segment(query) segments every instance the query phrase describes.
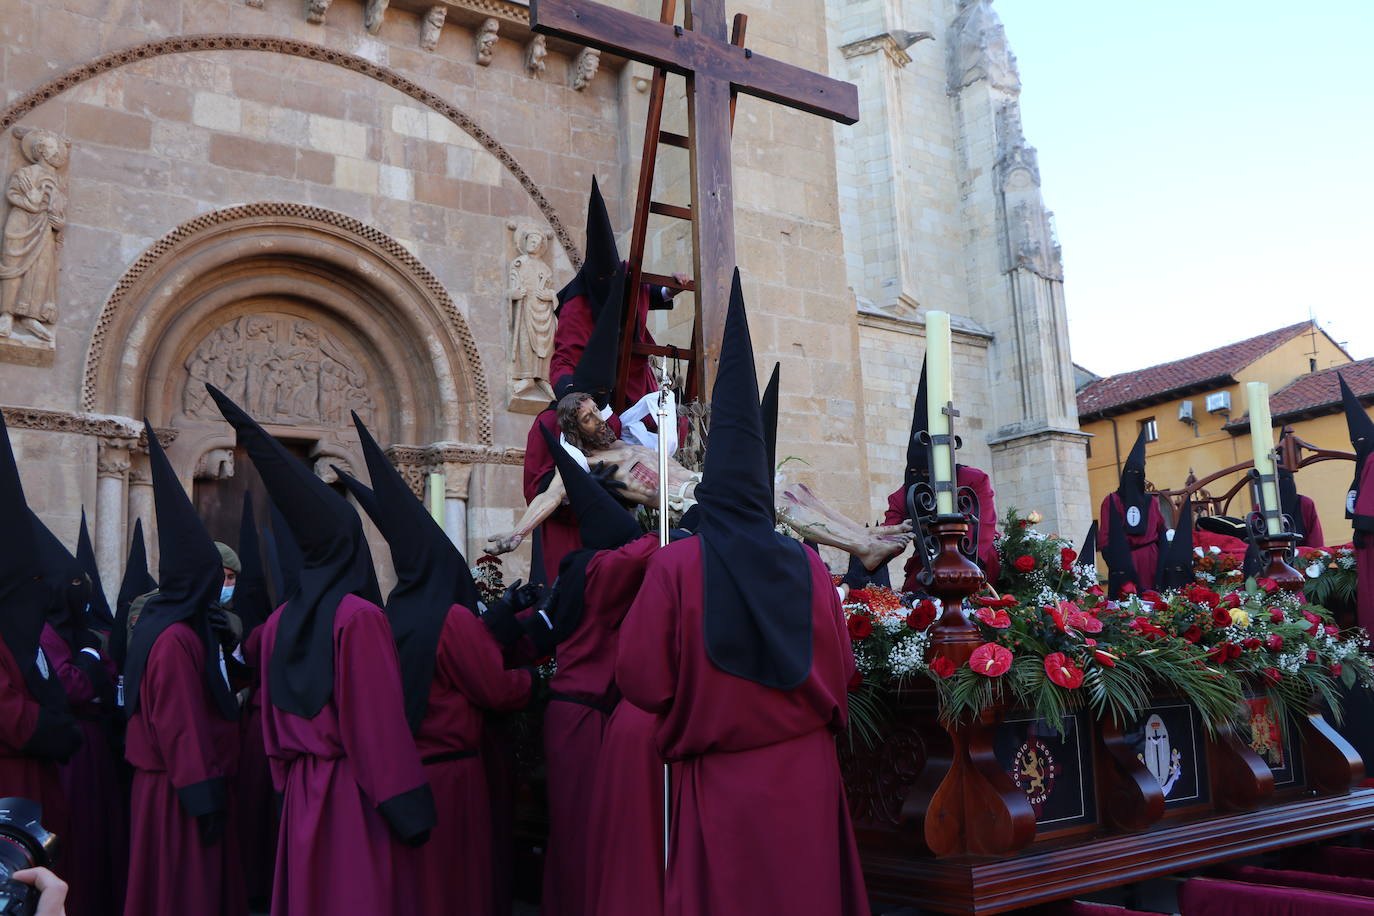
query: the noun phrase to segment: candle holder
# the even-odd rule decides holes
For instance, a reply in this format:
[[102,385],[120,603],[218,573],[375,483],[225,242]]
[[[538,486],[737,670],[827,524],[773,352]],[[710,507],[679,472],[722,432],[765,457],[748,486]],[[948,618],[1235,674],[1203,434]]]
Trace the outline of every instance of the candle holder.
[[1280,516],[1282,531],[1278,534],[1269,534],[1263,514],[1256,512],[1248,518],[1251,540],[1259,551],[1267,557],[1267,564],[1261,576],[1275,581],[1282,590],[1297,592],[1303,589],[1304,577],[1286,561],[1294,552],[1299,537],[1292,531],[1291,519],[1284,515]]
[[940,514],[935,511],[935,490],[928,482],[918,482],[909,488],[907,494],[908,514],[914,520],[916,547],[921,557],[923,567],[916,578],[924,590],[941,602],[944,612],[930,628],[930,656],[943,656],[956,665],[963,664],[983,640],[963,609],[963,600],[979,591],[986,582],[986,577],[976,561],[979,524],[977,495],[968,487],[957,488],[956,493],[959,512],[952,514]]

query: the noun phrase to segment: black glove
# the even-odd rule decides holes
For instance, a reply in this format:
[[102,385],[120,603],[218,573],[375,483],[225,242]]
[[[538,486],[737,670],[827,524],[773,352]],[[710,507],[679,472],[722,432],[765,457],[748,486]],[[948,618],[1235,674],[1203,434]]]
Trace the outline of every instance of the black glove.
[[208,617],[211,628],[223,651],[227,655],[232,653],[239,645],[242,634],[242,622],[238,617],[220,604],[213,604],[210,609]]
[[614,478],[614,474],[618,471],[618,464],[611,464],[601,461],[590,468],[589,476],[615,498],[621,495],[619,491],[628,489],[625,483]]
[[546,590],[545,586],[534,583],[522,583],[522,580],[518,579],[507,588],[499,600],[508,602],[513,611],[517,612],[535,605],[541,598]]
[[196,818],[201,845],[208,847],[219,843],[223,837],[227,818],[227,812],[221,809],[210,813],[201,815]]

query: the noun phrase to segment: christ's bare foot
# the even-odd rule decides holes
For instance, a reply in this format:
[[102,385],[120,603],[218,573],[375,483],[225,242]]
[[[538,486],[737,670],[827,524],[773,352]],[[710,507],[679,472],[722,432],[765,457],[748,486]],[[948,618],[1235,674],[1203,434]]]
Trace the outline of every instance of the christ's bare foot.
[[[910,532],[869,537],[854,553],[867,570],[873,571],[893,557],[905,550],[912,538]],[[876,532],[885,529],[871,529]]]

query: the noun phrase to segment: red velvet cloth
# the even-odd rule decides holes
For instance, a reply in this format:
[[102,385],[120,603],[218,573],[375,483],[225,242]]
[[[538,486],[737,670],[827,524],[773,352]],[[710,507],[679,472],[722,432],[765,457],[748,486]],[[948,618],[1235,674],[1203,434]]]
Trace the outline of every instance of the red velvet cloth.
[[573,700],[552,699],[545,712],[544,733],[550,827],[543,888],[543,916],[573,916],[588,913],[589,837],[592,792],[609,713],[620,697],[615,685],[618,628],[639,589],[647,563],[659,549],[657,535],[645,535],[619,549],[598,552],[587,566],[584,613],[577,628],[556,650],[557,672],[549,684],[551,692]]
[[452,913],[488,913],[493,911],[492,835],[484,827],[491,822],[485,771],[478,755],[454,760],[434,760],[437,756],[455,752],[478,752],[481,742],[484,710],[512,710],[526,704],[533,680],[527,670],[505,670],[499,645],[476,616],[464,606],[452,605],[441,628],[428,707],[415,739],[434,798],[439,819],[427,843],[417,848],[401,852],[419,896],[415,916],[441,916]]
[[776,690],[723,672],[710,661],[704,639],[702,561],[699,539],[687,538],[658,551],[621,629],[616,678],[626,700],[656,715],[655,743],[661,756],[676,762],[672,788],[670,860],[665,879],[664,913],[668,916],[779,913],[823,913],[829,916],[867,916],[869,909],[834,743],[847,721],[847,685],[855,669],[851,643],[831,577],[818,555],[808,552],[812,583],[813,659],[809,677],[793,690]]
[[1231,866],[1222,870],[1220,877],[1249,883],[1300,888],[1374,898],[1374,878],[1349,876],[1297,870],[1267,868],[1254,866]]
[[[1000,571],[1000,561],[995,544],[998,520],[994,493],[988,475],[973,467],[959,465],[955,473],[958,486],[972,488],[979,501],[981,522],[977,556],[990,582],[996,584]],[[907,487],[903,486],[889,496],[887,510],[882,523],[886,526],[901,524],[907,517],[905,501]],[[905,565],[903,591],[914,591],[917,587],[916,575],[923,568],[920,559],[914,552]]]
[[1195,526],[1193,533],[1193,542],[1195,548],[1201,547],[1205,549],[1214,546],[1218,547],[1224,554],[1243,559],[1247,549],[1246,542],[1238,538],[1209,531]]
[[1151,912],[1131,910],[1120,906],[1080,901],[1073,901],[1056,911],[1064,916],[1158,916],[1158,914]]
[[[341,601],[334,616],[334,690],[329,702],[310,720],[285,712],[271,704],[269,666],[263,664],[261,682],[264,740],[275,786],[284,796],[272,907],[273,916],[324,913],[415,913],[416,889],[403,876],[400,860],[403,849],[376,806],[426,784],[426,777],[405,718],[398,659],[390,628],[381,608],[350,594]],[[261,658],[270,660],[281,614],[280,608],[262,626]]]
[[1330,845],[1322,847],[1311,855],[1304,858],[1301,863],[1304,869],[1334,875],[1362,878],[1374,876],[1374,849]]
[[[139,691],[138,708],[127,724],[126,757],[134,769],[131,798],[130,863],[124,913],[145,916],[244,916],[247,911],[233,799],[229,791],[236,768],[239,739],[237,721],[224,720],[205,683],[205,646],[190,625],[179,621],[160,633],[149,652]],[[177,791],[211,780],[224,780],[227,803],[225,832],[218,842],[208,847],[201,843],[196,819],[186,812]]]
[[1367,916],[1374,913],[1374,899],[1303,889],[1272,886],[1205,878],[1193,878],[1184,882],[1179,891],[1178,900],[1181,916],[1316,916]]
[[[1152,497],[1148,501],[1147,519],[1144,531],[1138,535],[1127,534],[1127,541],[1130,548],[1137,575],[1136,585],[1141,592],[1156,587],[1160,542],[1167,528],[1156,499]],[[1114,492],[1107,495],[1102,502],[1099,515],[1098,551],[1101,556],[1106,550],[1113,520],[1118,514],[1124,519],[1125,509],[1119,495]]]
[[619,703],[604,732],[591,801],[591,848],[597,851],[590,864],[588,912],[601,916],[662,916],[664,875],[663,840],[663,763],[654,746],[655,716],[627,702]]

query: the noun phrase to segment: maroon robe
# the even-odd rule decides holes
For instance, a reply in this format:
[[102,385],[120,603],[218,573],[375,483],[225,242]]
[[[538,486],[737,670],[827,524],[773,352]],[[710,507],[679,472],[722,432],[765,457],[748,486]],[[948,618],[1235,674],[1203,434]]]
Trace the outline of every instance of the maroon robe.
[[61,681],[83,737],[82,745],[69,762],[60,766],[58,775],[74,816],[67,835],[62,836],[62,874],[70,888],[66,906],[69,916],[98,916],[118,913],[124,896],[127,867],[128,825],[124,794],[118,780],[115,757],[100,719],[110,714],[108,685],[114,682],[115,669],[106,657],[100,657],[106,683],[98,684],[76,661],[70,646],[50,624],[45,625],[39,641],[51,667]]
[[[549,373],[550,381],[556,382],[565,375],[573,374],[594,328],[595,323],[585,295],[577,295],[568,299],[559,309]],[[647,393],[658,389],[657,381],[647,357],[643,355],[632,355],[625,393],[629,403],[634,404]],[[655,341],[647,328],[647,317],[652,299],[658,300],[647,284],[641,284],[636,303],[636,318],[638,330],[638,342],[653,345]]]
[[598,552],[586,566],[584,615],[575,630],[556,650],[557,672],[550,682],[550,701],[545,714],[544,731],[550,828],[545,868],[542,911],[545,916],[576,916],[587,912],[590,799],[607,720],[620,696],[615,684],[617,628],[634,600],[648,562],[659,548],[657,535],[645,535],[618,549]]
[[1321,548],[1325,545],[1323,529],[1320,520],[1314,501],[1307,496],[1299,495],[1299,506],[1305,533],[1300,541],[1300,546],[1316,548]]
[[[255,682],[249,689],[240,721],[241,749],[236,785],[236,804],[238,809],[240,845],[248,899],[252,902],[269,900],[271,896],[279,826],[270,769],[264,745],[261,694]],[[261,627],[255,627],[243,647],[243,656],[247,667],[257,670],[261,668]]]
[[427,711],[415,739],[433,795],[439,819],[426,845],[402,851],[410,876],[402,879],[415,884],[419,898],[415,909],[405,911],[416,916],[445,916],[449,914],[487,914],[494,911],[491,833],[477,826],[490,823],[486,774],[478,754],[483,728],[483,710],[516,710],[528,701],[533,679],[527,670],[505,670],[500,646],[477,617],[464,606],[451,606],[441,629]]
[[[228,788],[234,775],[238,748],[238,723],[224,719],[205,682],[205,645],[189,624],[180,621],[167,627],[157,638],[149,652],[139,689],[138,708],[128,723],[125,754],[134,771],[131,794],[130,866],[124,913],[142,916],[245,916],[247,909],[238,850],[234,804]],[[202,845],[196,819],[182,802],[184,794],[209,793],[215,785],[228,799],[225,830],[216,844]]]
[[[1159,508],[1157,499],[1151,496],[1147,502],[1147,517],[1144,531],[1137,535],[1126,534],[1137,576],[1136,585],[1140,591],[1150,590],[1156,587],[1160,548],[1167,527]],[[1102,502],[1099,514],[1098,555],[1103,555],[1107,548],[1112,524],[1117,515],[1124,519],[1126,510],[1120,497],[1116,492],[1111,492]]]
[[[269,664],[262,665],[261,692],[264,741],[276,789],[284,795],[272,905],[272,916],[310,916],[328,913],[415,913],[415,888],[401,879],[403,850],[377,806],[425,785],[425,776],[415,744],[406,723],[398,659],[389,624],[380,609],[363,599],[347,594],[334,614],[334,690],[327,704],[310,720],[286,712],[271,704]],[[261,659],[270,660],[281,615],[279,608],[262,627]]]
[[38,724],[41,706],[30,693],[21,669],[4,640],[0,638],[0,796],[28,798],[39,802],[43,810],[43,824],[48,830],[61,836],[68,828],[68,804],[60,782],[58,763],[54,761],[27,754],[24,749],[33,736]]
[[1356,596],[1357,624],[1374,634],[1374,456],[1366,461],[1358,483],[1357,495],[1352,514],[1357,575]]
[[[538,415],[528,434],[524,459],[523,490],[526,502],[530,502],[545,489],[555,469],[554,460],[540,431],[541,427],[549,431],[556,439],[560,433],[555,409],[548,409]],[[539,526],[545,584],[552,584],[557,578],[559,565],[566,554],[580,547],[581,541],[576,518],[569,506],[563,504]],[[612,416],[607,423],[618,436],[621,429],[618,417]]]
[[663,836],[663,760],[659,757],[654,741],[656,717],[631,703],[619,702],[605,729],[591,800],[590,848],[596,851],[590,862],[588,912],[600,916],[662,916],[664,877]]
[[668,916],[726,916],[763,913],[811,913],[844,916],[869,913],[858,854],[838,764],[834,735],[847,727],[847,685],[855,670],[851,642],[831,576],[818,556],[808,553],[812,581],[813,659],[808,678],[794,690],[777,690],[723,672],[710,661],[704,642],[702,560],[700,542],[691,537],[662,549],[652,560],[636,600],[621,626],[616,680],[627,701],[656,714],[655,741],[660,755],[675,762],[671,804],[670,858],[665,881],[664,913]]
[[[1000,572],[1000,562],[995,544],[997,533],[997,515],[994,492],[988,475],[973,467],[958,464],[956,474],[957,486],[970,488],[978,498],[981,521],[977,555],[979,563],[983,566],[989,582],[996,583]],[[883,520],[884,526],[898,525],[907,519],[905,499],[907,487],[903,486],[889,496],[888,509]],[[915,591],[919,587],[916,577],[923,567],[919,556],[914,552],[905,565],[903,591]]]

